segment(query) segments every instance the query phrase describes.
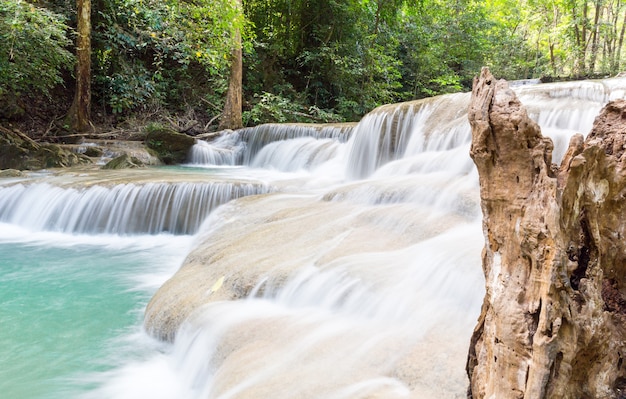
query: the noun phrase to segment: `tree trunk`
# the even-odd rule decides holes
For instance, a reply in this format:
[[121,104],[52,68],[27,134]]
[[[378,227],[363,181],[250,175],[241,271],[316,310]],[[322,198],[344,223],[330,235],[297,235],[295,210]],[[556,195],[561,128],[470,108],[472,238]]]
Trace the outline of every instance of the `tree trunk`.
[[550,40],[549,42],[550,62],[551,67],[553,75],[553,76],[557,76],[556,59],[555,61],[554,49],[555,45]]
[[559,169],[551,161],[553,142],[542,135],[506,82],[496,80],[485,68],[474,84],[469,111],[472,134],[471,155],[478,169],[485,244],[483,253],[486,293],[478,323],[471,340],[467,366],[470,382],[469,398],[554,399],[621,398],[626,387],[626,369],[622,366],[626,341],[626,224],[621,215],[626,214],[626,202],[622,200],[626,187],[626,142],[625,127],[626,101],[618,100],[608,104],[596,120],[586,140],[579,134],[574,136]]
[[620,2],[621,1],[617,0],[615,4],[611,3],[607,9],[608,14],[606,19],[610,19],[611,26],[609,38],[605,39],[605,44],[607,48],[608,65],[608,69],[609,73],[613,73],[615,66],[615,50],[617,42],[618,32],[619,13],[620,7]]
[[594,74],[597,55],[599,45],[600,31],[600,20],[602,16],[602,1],[598,0],[596,2],[593,31],[591,41],[591,56],[589,66],[589,73]]
[[[237,29],[235,33],[235,44],[232,53],[231,67],[228,90],[226,96],[224,110],[220,119],[219,126],[219,130],[230,129],[238,129],[243,127],[242,116],[242,78],[243,72],[241,32]],[[239,9],[242,10],[242,0],[237,0]]]
[[586,1],[582,1],[582,13],[578,15],[577,6],[577,1],[573,1],[571,9],[575,41],[575,51],[574,70],[573,72],[574,76],[584,76],[586,73],[586,60],[588,44],[587,22],[588,6]]
[[66,123],[73,131],[80,132],[86,132],[91,126],[90,117],[91,95],[91,0],[77,0],[77,28],[78,32],[76,45],[77,49],[76,86],[74,100],[66,118]]
[[626,30],[626,10],[624,13],[624,19],[622,25],[618,42],[616,49],[615,62],[615,69],[614,73],[615,73],[619,72],[621,65],[621,52],[623,44],[625,32]]

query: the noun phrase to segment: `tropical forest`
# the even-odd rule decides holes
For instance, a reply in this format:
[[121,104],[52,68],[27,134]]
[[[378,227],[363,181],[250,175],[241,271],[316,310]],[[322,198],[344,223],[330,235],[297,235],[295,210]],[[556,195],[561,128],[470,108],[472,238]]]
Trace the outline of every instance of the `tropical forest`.
[[0,397],[14,399],[625,399],[626,389],[626,0],[0,0]]
[[[615,76],[622,66],[626,15],[626,4],[620,0],[537,0],[519,1],[497,0],[478,1],[470,0],[343,0],[247,1],[223,0],[172,1],[130,0],[54,1],[3,0],[0,6],[0,117],[3,125],[14,122],[29,132],[47,131],[59,135],[88,128],[83,120],[80,127],[67,122],[79,75],[88,74],[90,97],[88,126],[110,129],[126,121],[132,124],[148,119],[172,119],[176,125],[197,122],[195,129],[218,130],[230,81],[234,50],[242,49],[241,77],[242,111],[241,120],[221,124],[246,127],[269,122],[322,122],[355,121],[378,105],[470,90],[472,79],[485,65],[498,77],[513,80],[538,78],[546,81]],[[81,56],[91,67],[76,69]],[[81,29],[79,23],[90,18]]]

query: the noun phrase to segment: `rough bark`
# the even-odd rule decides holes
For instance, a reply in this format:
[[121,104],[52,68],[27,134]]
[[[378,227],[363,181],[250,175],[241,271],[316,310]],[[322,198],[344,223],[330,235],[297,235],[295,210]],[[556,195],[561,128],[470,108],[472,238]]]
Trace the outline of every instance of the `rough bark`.
[[[224,109],[219,124],[219,130],[231,129],[235,130],[243,127],[242,118],[242,78],[243,72],[242,49],[242,40],[240,31],[238,29],[235,34],[235,44],[231,56],[231,66],[228,91],[227,91]],[[239,7],[241,7],[241,0],[237,0]]]
[[73,102],[67,116],[66,123],[73,131],[80,132],[84,132],[91,128],[90,116],[91,98],[91,0],[77,0],[77,48],[76,87]]
[[586,140],[580,135],[574,136],[560,169],[551,163],[552,142],[543,136],[505,81],[496,81],[486,68],[475,81],[469,115],[473,135],[471,153],[479,173],[484,236],[483,267],[486,280],[486,293],[481,314],[471,340],[467,368],[470,381],[469,398],[622,398],[626,381],[623,361],[626,336],[626,222],[623,218],[626,213],[626,101],[613,102],[604,109]]

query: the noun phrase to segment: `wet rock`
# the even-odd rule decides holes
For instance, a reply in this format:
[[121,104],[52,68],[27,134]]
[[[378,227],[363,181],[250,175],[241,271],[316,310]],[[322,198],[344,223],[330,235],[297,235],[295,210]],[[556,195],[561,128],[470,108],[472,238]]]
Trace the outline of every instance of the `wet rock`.
[[626,374],[623,364],[626,329],[623,314],[626,285],[626,200],[626,159],[624,155],[626,100],[609,103],[596,120],[593,130],[585,140],[579,135],[574,137],[559,169],[551,163],[552,142],[541,135],[538,127],[529,117],[506,82],[496,80],[485,68],[475,81],[469,113],[473,136],[471,154],[479,173],[484,236],[483,267],[486,280],[486,292],[480,317],[471,340],[467,368],[470,379],[469,398],[619,398]]
[[117,170],[118,169],[139,168],[145,166],[142,161],[135,157],[133,157],[127,154],[122,155],[117,157],[113,159],[104,165],[103,164],[102,169],[113,169]]
[[25,135],[18,132],[9,130],[4,128],[0,128],[0,169],[34,170],[48,168],[73,166],[92,162],[88,157],[68,151],[57,145],[37,143]]
[[91,158],[98,158],[103,156],[104,155],[104,151],[100,148],[93,146],[87,146],[83,154]]
[[[198,246],[189,253],[184,263],[174,276],[161,286],[147,306],[144,325],[150,334],[162,340],[173,341],[181,324],[194,312],[209,303],[243,299],[262,281],[269,280],[274,287],[280,287],[310,261],[310,253],[325,253],[318,263],[323,264],[331,263],[335,259],[364,251],[389,250],[407,245],[405,238],[389,234],[373,243],[367,239],[379,231],[367,229],[364,221],[355,220],[354,225],[360,225],[360,229],[341,239],[342,246],[332,244],[342,232],[339,221],[349,213],[349,207],[343,204],[276,197],[270,195],[239,198],[220,210],[220,220],[229,220],[203,237],[199,237]],[[242,218],[242,208],[255,210]],[[241,242],[245,243],[246,251],[241,250]],[[308,226],[319,226],[312,231]]]
[[195,138],[186,135],[178,133],[170,129],[163,127],[155,127],[153,126],[148,129],[146,136],[146,143],[147,147],[155,151],[159,159],[164,163],[170,165],[184,163],[187,157],[188,150],[195,144]]
[[8,178],[21,177],[25,176],[24,172],[14,169],[8,169],[4,170],[0,170],[0,178]]

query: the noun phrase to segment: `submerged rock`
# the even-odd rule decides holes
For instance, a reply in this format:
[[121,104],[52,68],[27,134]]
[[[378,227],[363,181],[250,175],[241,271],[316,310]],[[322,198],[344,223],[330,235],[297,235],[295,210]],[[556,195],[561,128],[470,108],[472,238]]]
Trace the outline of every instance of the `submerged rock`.
[[574,135],[560,168],[551,163],[552,141],[543,136],[505,81],[496,81],[486,68],[475,81],[469,113],[473,136],[471,154],[479,173],[484,238],[483,267],[486,280],[486,292],[481,313],[471,341],[467,366],[470,383],[468,396],[472,398],[620,398],[626,385],[626,372],[623,362],[626,333],[626,222],[626,100],[615,101],[605,107],[586,140],[580,135]]

